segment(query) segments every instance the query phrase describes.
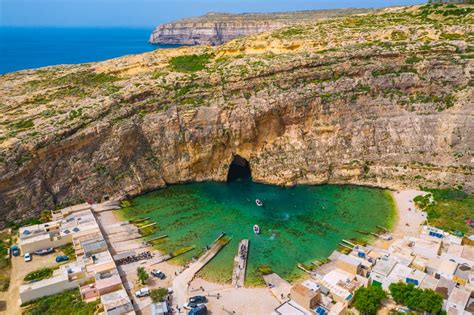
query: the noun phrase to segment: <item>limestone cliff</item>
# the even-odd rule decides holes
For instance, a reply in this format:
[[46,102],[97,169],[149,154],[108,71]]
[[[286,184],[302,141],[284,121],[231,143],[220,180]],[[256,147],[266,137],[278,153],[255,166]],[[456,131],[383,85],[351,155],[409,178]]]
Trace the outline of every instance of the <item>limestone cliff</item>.
[[333,10],[303,11],[280,13],[254,14],[239,14],[209,13],[203,16],[183,19],[175,22],[160,25],[154,30],[150,36],[150,42],[156,44],[170,44],[193,45],[207,44],[210,45],[219,45],[239,37],[264,32],[270,31],[287,26],[304,23],[313,23],[317,20],[332,17],[337,17],[370,12],[368,9],[337,9]]
[[173,183],[210,180],[224,181],[233,155],[238,154],[249,161],[254,181],[281,185],[335,183],[349,183],[393,188],[426,186],[433,187],[462,187],[470,192],[474,190],[473,24],[473,9],[424,7],[393,9],[362,17],[357,16],[318,22],[238,39],[217,47],[191,47],[157,51],[90,64],[50,67],[7,74],[0,77],[0,211],[3,222],[24,216],[32,216],[45,208],[79,202],[89,197],[135,195]]

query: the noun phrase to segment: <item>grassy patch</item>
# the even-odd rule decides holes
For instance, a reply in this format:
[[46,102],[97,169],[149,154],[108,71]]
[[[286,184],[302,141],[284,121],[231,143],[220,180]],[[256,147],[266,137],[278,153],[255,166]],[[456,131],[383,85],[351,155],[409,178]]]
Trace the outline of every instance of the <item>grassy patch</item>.
[[7,226],[12,229],[17,230],[21,227],[26,226],[38,224],[39,224],[43,223],[37,218],[30,218],[19,221],[11,222],[7,223]]
[[277,32],[274,36],[281,39],[282,38],[287,38],[296,36],[303,35],[305,34],[305,30],[303,28],[299,27],[293,27]]
[[79,72],[74,72],[66,75],[55,80],[56,85],[65,85],[65,84],[73,86],[96,86],[114,82],[120,79],[116,76],[104,73],[97,73],[93,71],[81,71]]
[[72,243],[71,243],[64,245],[59,248],[58,248],[64,255],[68,256],[70,260],[74,260],[75,258],[76,257],[74,248]]
[[428,216],[428,223],[431,225],[449,232],[454,232],[458,231],[464,233],[472,233],[472,230],[465,220],[468,219],[474,219],[474,196],[466,193],[460,190],[448,189],[425,189],[429,194],[425,196],[417,196],[414,200],[416,205],[421,209],[427,212]]
[[34,124],[32,120],[30,119],[22,119],[12,123],[8,126],[10,130],[20,131],[21,130],[25,130],[34,127]]
[[416,69],[407,66],[403,66],[398,69],[389,69],[391,68],[385,69],[379,69],[372,71],[372,75],[375,77],[391,74],[399,75],[402,73],[417,73]]
[[403,41],[408,39],[408,35],[405,32],[396,30],[391,33],[391,40],[394,41]]
[[196,54],[192,55],[179,56],[171,58],[169,63],[172,69],[179,72],[194,72],[199,71],[205,69],[205,68],[211,57],[212,56],[208,54],[194,55]]
[[50,296],[41,298],[22,305],[23,306],[31,306],[23,313],[27,315],[40,315],[44,314],[67,315],[71,314],[80,315],[91,315],[95,313],[99,301],[87,303],[83,302],[80,295],[79,289],[74,289]]
[[8,249],[12,244],[12,240],[11,236],[5,233],[1,233],[0,236],[0,291],[3,292],[7,291],[9,286],[10,281],[9,270],[11,265],[10,260],[8,254]]
[[43,268],[36,270],[27,274],[24,279],[26,281],[36,281],[45,279],[49,278],[53,275],[53,271],[55,271],[51,268]]

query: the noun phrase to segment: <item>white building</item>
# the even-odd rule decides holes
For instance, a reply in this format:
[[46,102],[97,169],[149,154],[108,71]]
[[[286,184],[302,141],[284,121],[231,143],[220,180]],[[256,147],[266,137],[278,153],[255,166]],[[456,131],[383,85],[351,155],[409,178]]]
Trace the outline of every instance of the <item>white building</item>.
[[56,294],[66,290],[77,288],[82,284],[89,280],[92,276],[87,274],[84,265],[78,262],[74,262],[74,263],[62,265],[59,270],[56,271],[51,278],[46,279],[20,286],[20,296],[21,304],[42,297]]
[[91,210],[84,210],[79,212],[70,214],[62,219],[42,224],[35,225],[19,228],[19,244],[22,252],[33,252],[38,250],[52,247],[53,248],[59,247],[72,242],[74,236],[75,237],[91,233],[95,231],[100,232],[98,225]]

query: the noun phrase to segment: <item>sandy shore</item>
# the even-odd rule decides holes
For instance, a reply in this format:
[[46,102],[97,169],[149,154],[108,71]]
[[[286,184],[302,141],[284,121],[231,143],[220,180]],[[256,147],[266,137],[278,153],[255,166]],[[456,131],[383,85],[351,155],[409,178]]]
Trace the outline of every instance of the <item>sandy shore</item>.
[[402,191],[391,192],[393,197],[396,205],[397,211],[397,220],[392,232],[395,238],[402,238],[405,236],[414,236],[419,234],[421,225],[425,224],[426,218],[426,213],[416,208],[413,199],[417,196],[427,194],[423,191],[411,190],[406,190]]

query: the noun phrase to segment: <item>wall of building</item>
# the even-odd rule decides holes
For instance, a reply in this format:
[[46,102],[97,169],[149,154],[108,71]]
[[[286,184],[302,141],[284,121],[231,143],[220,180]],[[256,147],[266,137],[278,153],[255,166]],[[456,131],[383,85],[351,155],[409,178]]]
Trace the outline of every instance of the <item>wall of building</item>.
[[[42,297],[56,294],[66,290],[78,288],[78,282],[76,281],[71,282],[67,280],[67,276],[62,280],[64,281],[52,282],[49,284],[43,286],[39,286],[34,289],[22,292],[20,291],[20,297],[21,303],[23,303],[37,299]],[[49,280],[51,279],[46,279]]]
[[57,239],[52,240],[49,238],[45,238],[34,242],[28,243],[22,243],[20,240],[20,246],[21,250],[23,253],[28,252],[32,253],[32,252],[43,249],[51,247],[56,248],[72,242],[72,237],[71,235],[67,235]]

